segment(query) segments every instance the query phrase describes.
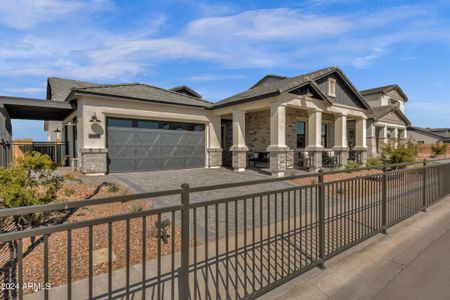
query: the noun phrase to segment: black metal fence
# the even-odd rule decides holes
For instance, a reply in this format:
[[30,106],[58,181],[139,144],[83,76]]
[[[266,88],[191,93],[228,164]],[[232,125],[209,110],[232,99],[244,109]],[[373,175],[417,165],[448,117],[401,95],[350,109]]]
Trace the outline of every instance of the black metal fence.
[[61,142],[46,142],[40,141],[25,143],[27,142],[13,141],[10,148],[13,156],[13,158],[19,157],[27,153],[35,151],[44,154],[48,155],[57,165],[62,166],[67,164],[67,160],[65,152],[66,144]]
[[[71,211],[96,205],[150,198],[173,197],[174,205],[99,218],[93,220],[74,222],[0,234],[0,242],[7,251],[8,260],[3,267],[3,280],[17,288],[4,290],[4,297],[23,299],[29,292],[26,276],[38,276],[43,284],[52,282],[53,268],[65,269],[65,278],[54,283],[50,289],[43,288],[32,295],[50,299],[154,298],[159,299],[253,299],[299,275],[317,266],[322,267],[328,259],[381,232],[431,205],[450,193],[450,163],[407,168],[391,165],[379,169],[373,168],[372,174],[330,182],[327,175],[340,173],[338,171],[310,174],[285,178],[271,178],[254,181],[191,188],[186,184],[174,190],[4,210],[0,210],[0,218],[53,211]],[[192,196],[203,193],[213,198],[215,191],[257,185],[265,186],[286,183],[270,190],[204,201],[192,201]],[[43,268],[25,272],[26,258],[35,250],[39,256]],[[98,245],[102,239],[106,242],[105,259],[98,265]],[[307,177],[318,177],[317,183],[308,185],[296,185],[295,180]],[[52,250],[55,237],[65,240],[65,246]],[[54,255],[58,255],[57,264],[48,262]],[[122,245],[123,255],[119,255],[118,245]],[[82,278],[78,275],[84,270],[87,275]]]

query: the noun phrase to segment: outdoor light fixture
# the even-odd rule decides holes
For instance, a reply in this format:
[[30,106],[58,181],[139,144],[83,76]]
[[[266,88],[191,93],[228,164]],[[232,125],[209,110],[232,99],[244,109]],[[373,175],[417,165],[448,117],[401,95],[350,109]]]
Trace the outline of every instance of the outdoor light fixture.
[[57,129],[52,132],[58,133],[61,133],[61,129],[60,131],[59,126]]
[[101,121],[97,118],[95,112],[90,121],[90,122],[95,123],[100,123]]

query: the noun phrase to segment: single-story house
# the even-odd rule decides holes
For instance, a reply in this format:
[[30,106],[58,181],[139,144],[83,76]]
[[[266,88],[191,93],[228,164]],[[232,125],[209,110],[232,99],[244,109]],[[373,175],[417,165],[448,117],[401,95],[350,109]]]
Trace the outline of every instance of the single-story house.
[[408,127],[408,137],[414,142],[418,144],[434,144],[439,142],[446,143],[450,143],[450,128],[428,128],[412,127]]
[[[400,106],[384,114],[377,114],[376,102],[368,93],[363,97],[339,67],[331,67],[293,77],[270,75],[265,76],[247,90],[214,103],[205,100],[194,90],[186,86],[165,89],[141,83],[117,84],[101,84],[56,78],[48,78],[47,96],[45,101],[31,100],[39,109],[33,111],[16,98],[7,96],[0,106],[6,109],[3,115],[7,118],[27,118],[38,117],[44,120],[49,139],[66,141],[66,153],[72,163],[87,174],[104,174],[110,172],[129,172],[203,167],[217,168],[228,163],[237,171],[244,171],[250,158],[266,154],[270,170],[274,176],[283,176],[289,168],[300,167],[316,169],[333,162],[333,166],[344,166],[347,162],[349,155],[359,163],[365,164],[367,158],[368,126],[367,120],[373,120],[369,125],[380,126],[387,120],[403,131],[402,123],[390,119],[394,117],[406,124],[406,117],[402,118]],[[407,102],[406,96],[398,101]]]

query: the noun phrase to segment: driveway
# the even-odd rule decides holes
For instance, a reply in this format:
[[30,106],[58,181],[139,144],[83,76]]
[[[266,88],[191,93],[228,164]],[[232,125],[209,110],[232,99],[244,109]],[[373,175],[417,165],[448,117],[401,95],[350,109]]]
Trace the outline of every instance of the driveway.
[[[192,187],[205,186],[229,183],[249,181],[271,178],[271,176],[259,173],[253,170],[247,170],[244,172],[235,172],[231,170],[223,168],[217,169],[206,169],[191,169],[164,171],[129,173],[118,173],[107,175],[111,180],[117,181],[128,187],[132,191],[137,193],[178,189],[183,183],[187,183]],[[223,189],[197,193],[191,193],[190,198],[191,202],[210,200],[233,196],[286,188],[295,185],[288,182],[275,182],[275,183],[252,185],[242,187]],[[170,196],[166,197],[160,197],[154,202],[154,206],[157,207],[179,203],[181,197],[177,196]]]

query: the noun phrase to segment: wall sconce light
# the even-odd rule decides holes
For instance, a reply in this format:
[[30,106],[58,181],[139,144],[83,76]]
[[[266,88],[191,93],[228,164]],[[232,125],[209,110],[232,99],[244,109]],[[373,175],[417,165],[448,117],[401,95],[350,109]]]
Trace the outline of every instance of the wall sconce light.
[[52,132],[57,133],[61,133],[61,129],[60,131],[59,126],[57,129]]
[[99,123],[101,122],[97,117],[95,113],[94,113],[91,119],[90,120],[91,123]]

